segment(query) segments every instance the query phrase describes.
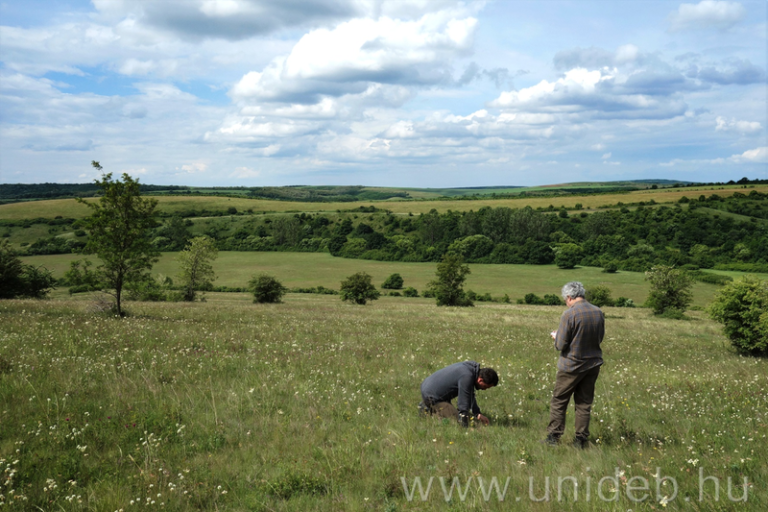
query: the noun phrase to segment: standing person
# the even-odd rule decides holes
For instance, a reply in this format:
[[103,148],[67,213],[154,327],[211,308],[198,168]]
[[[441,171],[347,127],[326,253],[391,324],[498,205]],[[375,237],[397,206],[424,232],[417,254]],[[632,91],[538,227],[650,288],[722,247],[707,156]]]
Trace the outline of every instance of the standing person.
[[[475,391],[488,389],[498,384],[498,374],[491,368],[481,368],[477,362],[471,361],[466,361],[453,364],[437,371],[425,379],[421,385],[422,403],[418,405],[421,412],[445,418],[455,419],[464,426],[468,426],[471,418],[485,425],[489,425],[489,419],[481,413],[475,398]],[[458,397],[456,408],[451,403],[451,399]]]
[[557,445],[565,429],[566,412],[571,396],[575,399],[575,438],[572,446],[581,449],[588,447],[589,426],[595,386],[603,360],[600,346],[604,336],[604,314],[600,309],[586,301],[584,288],[581,282],[570,282],[562,287],[562,295],[568,308],[561,317],[558,330],[551,333],[556,349],[560,351],[555,385],[550,408],[550,416],[545,443],[551,446]]

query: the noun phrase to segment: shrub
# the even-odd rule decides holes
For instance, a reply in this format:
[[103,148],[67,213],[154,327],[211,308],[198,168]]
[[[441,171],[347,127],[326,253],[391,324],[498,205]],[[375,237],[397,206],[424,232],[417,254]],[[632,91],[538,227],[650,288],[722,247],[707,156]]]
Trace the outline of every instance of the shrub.
[[644,305],[653,309],[654,314],[658,315],[673,310],[684,311],[690,304],[692,300],[692,295],[690,291],[692,280],[687,273],[669,266],[659,265],[646,272],[646,280],[651,282],[651,289]]
[[564,305],[560,297],[554,294],[545,294],[542,300],[544,305],[557,306]]
[[399,273],[394,273],[387,278],[382,285],[382,288],[387,289],[392,289],[397,290],[402,289],[404,281]]
[[621,307],[634,308],[635,306],[634,302],[632,299],[624,297],[620,297],[616,300],[615,305],[615,307]]
[[716,293],[714,302],[710,303],[709,310],[710,317],[723,325],[724,332],[738,352],[755,355],[768,355],[768,282],[759,280],[750,275],[740,280],[726,285]]
[[603,270],[604,273],[616,273],[618,269],[618,267],[616,263],[612,261],[606,264]]
[[536,305],[540,305],[544,304],[543,299],[535,294],[533,293],[529,293],[524,296],[523,303],[525,304]]
[[46,268],[23,264],[7,240],[3,239],[0,243],[0,298],[8,298],[23,297],[40,298],[45,297],[55,284],[55,280]]
[[403,291],[403,296],[408,297],[418,297],[418,290],[412,287],[406,287]]
[[578,244],[570,243],[564,243],[556,249],[555,263],[559,268],[566,269],[573,269],[580,261],[583,252],[582,248]]
[[341,300],[348,301],[363,305],[369,300],[376,300],[380,297],[380,293],[371,282],[371,276],[364,272],[359,272],[350,276],[345,280],[341,282]]
[[[126,300],[137,301],[158,302],[167,300],[167,291],[160,283],[148,276],[140,281],[125,284],[126,296]],[[70,293],[73,293],[70,289]]]
[[597,286],[591,287],[587,290],[586,297],[587,301],[598,307],[609,306],[614,306],[614,301],[610,298],[611,291],[606,285],[595,285]]
[[253,277],[249,283],[249,287],[252,291],[254,295],[254,303],[280,303],[283,296],[287,291],[287,288],[282,285],[276,278],[267,274],[261,274],[258,276]]
[[464,264],[461,256],[450,254],[446,254],[438,265],[436,273],[437,279],[429,283],[430,293],[434,294],[438,306],[473,306],[472,302],[467,296],[463,289],[463,284],[470,271],[468,265]]

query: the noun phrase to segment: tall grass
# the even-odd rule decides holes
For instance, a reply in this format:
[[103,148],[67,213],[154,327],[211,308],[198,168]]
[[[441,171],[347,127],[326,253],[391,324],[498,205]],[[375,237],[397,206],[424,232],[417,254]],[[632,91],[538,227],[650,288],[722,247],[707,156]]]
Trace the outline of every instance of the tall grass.
[[[408,301],[387,297],[365,307],[344,304],[335,297],[289,295],[284,304],[260,305],[231,300],[191,304],[130,304],[131,317],[121,320],[103,316],[87,301],[0,301],[0,461],[4,472],[0,487],[4,509],[12,510],[391,510],[659,510],[672,491],[666,484],[657,498],[653,476],[657,469],[679,483],[679,494],[666,507],[683,510],[765,510],[768,506],[766,457],[767,361],[740,357],[731,350],[715,324],[694,312],[693,322],[652,319],[647,310],[607,309],[606,362],[598,382],[592,427],[594,447],[581,453],[565,445],[552,449],[538,443],[544,436],[557,355],[547,334],[555,327],[563,308],[484,305],[469,309],[437,308],[427,301]],[[500,371],[501,386],[478,394],[481,407],[494,423],[489,428],[468,430],[417,416],[419,382],[439,367],[471,358]],[[506,500],[485,499],[477,483],[480,478],[510,480]],[[617,502],[598,501],[596,481],[617,469]],[[413,478],[434,479],[428,500],[406,498],[401,476],[412,490]],[[644,504],[630,501],[626,490],[636,476],[650,479],[651,490]],[[472,480],[463,502],[455,492],[449,504],[443,498],[439,477],[449,488],[453,477]],[[732,503],[726,496],[727,477],[738,483],[748,478],[748,503]],[[722,482],[718,502],[710,479],[699,502],[699,468]],[[557,480],[572,475],[581,485],[577,501],[568,483],[558,502]],[[528,494],[531,477],[534,497],[542,497],[549,476],[550,501],[533,502]],[[583,493],[591,477],[591,502]],[[612,497],[610,480],[602,492]],[[572,433],[572,408],[567,433]]]

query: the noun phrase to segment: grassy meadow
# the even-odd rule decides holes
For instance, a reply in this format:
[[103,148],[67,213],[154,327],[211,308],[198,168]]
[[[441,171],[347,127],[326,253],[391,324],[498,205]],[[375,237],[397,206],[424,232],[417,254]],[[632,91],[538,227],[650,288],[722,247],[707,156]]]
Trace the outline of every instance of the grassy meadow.
[[[321,286],[338,290],[343,279],[356,272],[367,272],[378,288],[391,273],[400,273],[404,280],[404,286],[411,286],[422,292],[429,281],[435,278],[436,263],[385,262],[338,258],[325,253],[257,252],[220,252],[214,266],[217,278],[214,284],[218,286],[245,287],[252,276],[265,272],[274,276],[289,288]],[[600,284],[608,286],[614,299],[623,296],[631,299],[637,304],[642,304],[646,299],[649,287],[643,273],[622,271],[612,274],[603,273],[600,267],[579,267],[570,270],[560,269],[553,265],[515,265],[469,264],[471,272],[464,287],[479,294],[490,293],[493,298],[500,298],[507,294],[513,302],[524,297],[528,293],[543,294],[557,294],[564,283],[574,280],[582,281],[587,288]],[[85,257],[77,254],[26,256],[22,258],[25,263],[48,268],[56,278],[62,277],[69,268],[71,261]],[[153,274],[175,278],[179,270],[177,261],[178,253],[164,253],[153,269]],[[718,286],[696,282],[693,287],[693,306],[704,307],[711,301]],[[740,272],[718,272],[736,277]],[[56,296],[62,296],[65,292],[61,289]],[[91,258],[95,265],[99,263],[96,258]],[[767,280],[768,275],[758,275]]]
[[[768,369],[766,360],[736,356],[714,323],[695,311],[690,321],[655,319],[647,309],[606,309],[605,363],[597,386],[590,449],[580,452],[566,445],[550,448],[538,442],[544,437],[557,357],[547,333],[556,327],[563,308],[484,304],[467,309],[437,308],[431,300],[386,297],[366,306],[345,305],[337,297],[289,294],[283,304],[256,305],[228,294],[210,294],[207,303],[128,303],[129,317],[121,320],[98,313],[92,300],[0,302],[0,459],[4,471],[0,486],[0,503],[4,510],[116,511],[163,510],[301,511],[312,510],[523,510],[527,511],[768,510],[766,424]],[[417,417],[418,384],[434,370],[468,358],[499,370],[501,386],[478,394],[481,408],[493,421],[490,427],[465,430],[451,423]],[[488,487],[495,477],[498,482],[505,501]],[[453,481],[461,484],[446,501],[441,481],[449,492]],[[573,433],[572,407],[565,438]],[[417,478],[422,482],[423,497],[413,486]]]
[[[700,187],[641,190],[622,194],[576,195],[549,197],[520,197],[501,199],[452,200],[370,201],[331,203],[316,203],[208,196],[157,196],[159,211],[172,213],[192,209],[221,211],[233,206],[239,211],[252,210],[256,213],[269,212],[332,212],[357,208],[362,205],[372,205],[400,214],[412,214],[426,213],[435,208],[438,212],[476,210],[484,207],[501,207],[522,208],[526,206],[546,208],[550,206],[572,209],[578,204],[593,209],[619,203],[648,202],[653,200],[659,203],[672,203],[684,196],[691,198],[715,193],[723,197],[731,195],[736,192],[747,193],[752,190],[764,193],[768,192],[768,185],[755,185],[747,190],[741,186]],[[15,203],[0,205],[0,219],[16,220],[39,217],[52,218],[58,215],[69,218],[82,218],[90,215],[90,209],[72,199],[51,200]]]

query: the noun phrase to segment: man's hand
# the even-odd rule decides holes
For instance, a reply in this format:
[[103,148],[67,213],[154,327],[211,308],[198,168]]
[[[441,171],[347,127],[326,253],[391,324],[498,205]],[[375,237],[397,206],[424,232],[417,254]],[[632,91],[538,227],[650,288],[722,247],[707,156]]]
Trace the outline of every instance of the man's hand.
[[556,329],[555,331],[550,332],[550,336],[551,336],[553,340],[556,339],[557,333]]
[[478,414],[476,419],[485,425],[489,425],[490,422],[488,418],[481,414]]

